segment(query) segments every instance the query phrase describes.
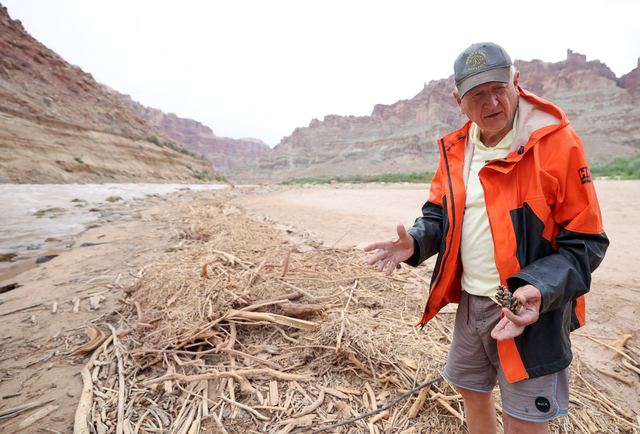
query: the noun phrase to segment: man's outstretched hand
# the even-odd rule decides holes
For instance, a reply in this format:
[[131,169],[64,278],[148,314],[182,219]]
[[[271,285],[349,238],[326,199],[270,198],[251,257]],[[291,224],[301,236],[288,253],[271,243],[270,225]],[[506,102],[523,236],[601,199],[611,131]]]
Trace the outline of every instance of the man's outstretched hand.
[[526,326],[537,321],[539,317],[539,312],[541,304],[541,293],[537,288],[531,285],[526,285],[517,289],[513,294],[522,304],[522,308],[517,316],[506,307],[502,308],[504,316],[492,331],[491,336],[495,339],[500,341],[518,336],[523,332]]
[[368,262],[370,266],[378,262],[378,271],[383,271],[386,265],[386,276],[391,275],[397,265],[411,257],[414,253],[414,240],[412,236],[408,234],[402,224],[398,224],[397,229],[398,237],[384,241],[373,243],[364,247],[364,251],[369,252],[369,251],[378,250]]

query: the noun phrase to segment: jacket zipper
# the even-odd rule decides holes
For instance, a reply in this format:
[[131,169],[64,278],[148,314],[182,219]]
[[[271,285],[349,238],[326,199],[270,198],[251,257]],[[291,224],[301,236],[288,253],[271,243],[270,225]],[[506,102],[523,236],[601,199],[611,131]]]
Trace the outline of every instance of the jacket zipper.
[[[453,199],[453,188],[448,158],[446,152],[447,150],[445,146],[444,137],[441,141],[442,154],[445,160],[445,165],[447,169],[447,177],[449,185],[450,196],[449,200],[451,204],[452,212],[452,216],[450,228],[450,232],[453,234],[456,225],[455,202]],[[434,288],[438,286],[443,274],[443,269],[448,260],[451,249],[451,245],[447,245],[445,240],[445,255],[440,268],[436,282],[432,285],[426,304],[426,312],[428,315],[430,311],[429,302]],[[444,234],[446,240],[447,234]],[[443,212],[447,212],[446,208]]]

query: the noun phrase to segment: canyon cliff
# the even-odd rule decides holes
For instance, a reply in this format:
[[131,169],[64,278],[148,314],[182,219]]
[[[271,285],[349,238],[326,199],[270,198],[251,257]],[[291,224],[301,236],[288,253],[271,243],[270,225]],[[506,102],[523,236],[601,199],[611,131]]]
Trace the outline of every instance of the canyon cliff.
[[[234,178],[238,180],[280,180],[305,177],[327,177],[343,175],[422,172],[435,170],[438,160],[437,139],[459,128],[466,122],[451,94],[454,89],[453,75],[448,78],[429,82],[414,98],[397,102],[392,105],[375,105],[371,115],[362,117],[329,115],[321,121],[313,118],[308,127],[298,128],[273,149],[260,157]],[[520,84],[524,89],[552,102],[564,110],[583,141],[588,158],[593,161],[603,161],[617,155],[630,156],[640,151],[640,66],[619,79],[605,64],[597,60],[587,61],[585,56],[568,50],[566,61],[550,63],[539,60],[527,61],[516,60],[515,64],[520,73]]]
[[158,109],[146,107],[135,101],[128,95],[123,95],[116,92],[117,97],[139,117],[149,125],[155,127],[182,144],[190,150],[207,157],[213,164],[217,171],[226,176],[231,176],[237,173],[239,169],[245,166],[270,149],[266,144],[259,140],[250,138],[236,139],[216,136],[210,128],[197,121],[178,117],[175,113],[166,114]]
[[[369,116],[326,115],[323,120],[312,119],[308,127],[297,128],[273,149],[256,139],[235,139],[219,137],[199,121],[183,118],[144,106],[96,81],[79,67],[71,65],[29,35],[18,20],[12,20],[3,6],[0,10],[0,182],[190,182],[223,178],[216,171],[228,176],[235,182],[276,182],[292,178],[434,171],[438,163],[437,139],[462,126],[466,120],[451,95],[454,88],[453,77],[431,81],[413,98],[390,105],[376,104]],[[584,144],[590,161],[605,161],[616,155],[633,156],[640,150],[640,66],[619,78],[599,60],[587,61],[585,56],[568,50],[566,60],[553,63],[537,60],[516,62],[522,87],[556,104],[565,111]]]
[[80,68],[69,64],[57,54],[40,43],[27,33],[19,20],[12,20],[6,8],[0,6],[0,182],[197,182],[215,177],[214,169],[209,161],[178,146],[173,149],[157,145],[145,137],[156,136],[159,143],[173,140],[160,130],[148,124],[118,99],[109,88],[97,82]]

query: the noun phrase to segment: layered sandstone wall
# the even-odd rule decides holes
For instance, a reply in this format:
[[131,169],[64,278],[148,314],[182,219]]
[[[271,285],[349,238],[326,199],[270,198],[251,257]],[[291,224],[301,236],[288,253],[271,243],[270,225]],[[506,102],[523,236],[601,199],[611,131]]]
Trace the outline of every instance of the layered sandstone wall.
[[198,175],[205,173],[214,176],[210,162],[206,159],[182,153],[165,147],[161,148],[149,140],[80,126],[39,116],[27,114],[7,109],[0,109],[0,183],[89,183],[144,182],[199,183],[209,179]]
[[[445,80],[431,81],[414,98],[389,105],[376,105],[370,116],[359,117],[330,115],[321,120],[313,119],[308,127],[298,128],[271,151],[258,158],[255,163],[236,176],[236,179],[269,179],[280,180],[297,177],[312,177],[356,174],[409,173],[435,170],[438,161],[437,140],[446,134],[459,128],[466,122],[451,94],[454,89],[453,76]],[[561,62],[551,63],[535,60],[530,62],[516,61],[522,87],[556,104],[565,111],[584,143],[588,158],[601,162],[616,155],[633,156],[640,148],[640,70],[637,68],[620,79],[604,64],[597,60],[588,62],[585,56],[568,50],[567,59]]]
[[216,136],[210,128],[197,121],[179,117],[173,113],[166,114],[158,109],[146,107],[135,101],[128,95],[117,94],[120,100],[148,124],[162,131],[191,150],[208,158],[213,164],[217,171],[227,176],[235,175],[239,169],[250,163],[270,149],[265,143],[256,139],[235,139]]
[[[199,182],[194,170],[215,175],[210,162],[205,159],[157,146],[144,138],[153,134],[161,140],[171,140],[164,132],[148,124],[124,104],[107,87],[96,82],[91,75],[72,65],[29,35],[18,20],[12,20],[6,8],[0,6],[0,182]],[[79,163],[76,158],[85,162]]]

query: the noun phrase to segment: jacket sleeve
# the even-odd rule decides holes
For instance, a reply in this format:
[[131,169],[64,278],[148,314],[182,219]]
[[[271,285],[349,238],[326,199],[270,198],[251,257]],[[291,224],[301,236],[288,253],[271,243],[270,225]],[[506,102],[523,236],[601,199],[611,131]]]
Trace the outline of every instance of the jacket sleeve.
[[542,295],[541,313],[558,308],[576,299],[589,291],[591,282],[591,274],[601,263],[609,243],[603,228],[601,213],[585,155],[580,140],[571,127],[560,143],[553,143],[554,149],[548,153],[548,160],[544,166],[544,173],[551,181],[547,183],[552,186],[545,193],[545,197],[552,210],[554,225],[551,254],[538,259],[525,266],[506,281],[512,291],[526,284],[530,284],[539,289]]
[[442,241],[443,233],[443,212],[441,178],[441,171],[438,169],[431,184],[429,200],[422,206],[422,216],[416,219],[413,226],[406,231],[414,238],[414,255],[405,261],[408,265],[417,266],[430,257],[438,252]]

